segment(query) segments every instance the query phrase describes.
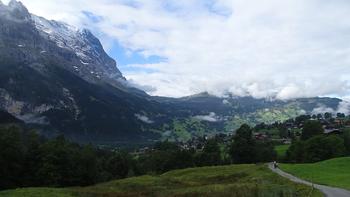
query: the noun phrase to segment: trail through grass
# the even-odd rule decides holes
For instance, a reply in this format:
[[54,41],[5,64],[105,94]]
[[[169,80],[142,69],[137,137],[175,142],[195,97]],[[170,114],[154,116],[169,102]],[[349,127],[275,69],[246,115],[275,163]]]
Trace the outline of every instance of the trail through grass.
[[306,180],[320,184],[338,187],[350,190],[350,157],[342,157],[311,164],[280,164],[281,169],[298,177]]

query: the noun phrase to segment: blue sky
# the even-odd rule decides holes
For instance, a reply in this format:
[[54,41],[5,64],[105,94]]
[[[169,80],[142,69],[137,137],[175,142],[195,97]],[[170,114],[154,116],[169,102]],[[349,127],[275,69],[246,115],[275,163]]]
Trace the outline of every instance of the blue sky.
[[122,72],[122,73],[135,72],[143,71],[144,72],[152,72],[152,69],[143,68],[130,66],[130,65],[141,64],[154,64],[162,62],[166,62],[166,59],[158,56],[154,55],[147,57],[146,57],[139,51],[131,51],[126,48],[125,48],[118,43],[119,42],[114,42],[111,47],[107,49],[110,56],[117,61],[118,67]]
[[63,21],[81,28],[88,28],[100,39],[109,55],[118,61],[118,67],[129,80],[147,88],[148,94],[179,97],[206,91],[221,96],[228,93],[240,96],[252,96],[258,98],[271,97],[281,99],[333,95],[343,98],[350,97],[350,45],[346,44],[350,39],[350,1],[346,0],[283,0],[165,0],[161,1],[157,0],[51,0],[47,1],[37,0],[22,0],[32,13],[51,19]]
[[[105,49],[111,57],[117,61],[118,67],[123,73],[130,72],[137,72],[141,70],[142,71],[151,72],[151,71],[143,68],[139,68],[130,66],[127,65],[142,64],[152,64],[161,62],[165,61],[165,59],[161,57],[154,55],[147,57],[146,58],[143,54],[142,56],[141,50],[135,51],[129,50],[121,45],[119,42],[113,39],[110,39],[109,43],[108,48]],[[82,13],[84,15],[88,18],[90,22],[95,23],[99,23],[103,21],[103,17],[99,16],[96,15],[91,12],[83,10]],[[100,37],[104,36],[103,32],[101,32],[97,29],[92,29],[90,30],[94,32],[94,34]],[[128,2],[124,2],[128,5],[133,7],[137,6],[132,1]]]

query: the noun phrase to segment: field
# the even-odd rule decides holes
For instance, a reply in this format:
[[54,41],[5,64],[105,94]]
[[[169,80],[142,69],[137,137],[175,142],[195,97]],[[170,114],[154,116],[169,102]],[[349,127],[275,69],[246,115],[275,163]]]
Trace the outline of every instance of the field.
[[299,177],[316,183],[321,184],[338,187],[350,190],[350,157],[344,157],[342,158],[338,158],[324,161],[312,164],[281,164],[280,166],[283,170]]
[[[311,192],[310,187],[293,183],[273,173],[264,165],[250,165],[236,165],[213,167],[192,168],[181,170],[177,170],[166,173],[159,176],[142,176],[113,181],[88,187],[79,187],[59,189],[45,188],[28,188],[4,191],[0,193],[0,197],[10,196],[13,197],[35,197],[42,196],[65,197],[92,197],[133,196],[237,196],[244,197],[259,196],[263,197],[286,196],[307,196]],[[322,196],[317,190],[311,195],[315,197]]]
[[277,145],[279,146],[275,146],[275,152],[276,150],[278,160],[283,160],[286,155],[286,151],[287,151],[290,145]]

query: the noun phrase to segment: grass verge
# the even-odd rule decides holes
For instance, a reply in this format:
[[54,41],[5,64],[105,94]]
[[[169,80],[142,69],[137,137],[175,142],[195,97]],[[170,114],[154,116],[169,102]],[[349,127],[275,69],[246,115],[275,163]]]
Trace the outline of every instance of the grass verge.
[[[168,172],[159,176],[142,176],[112,181],[87,187],[79,187],[59,189],[45,188],[25,188],[0,192],[0,197],[8,196],[15,197],[19,196],[38,197],[44,196],[65,197],[103,197],[126,196],[130,197],[135,196],[155,196],[159,197],[176,196],[214,196],[261,197],[277,197],[308,196],[311,190],[309,186],[294,183],[274,173],[263,164],[259,165],[248,164],[246,165],[234,165],[211,167],[192,168],[180,170],[176,170]],[[311,196],[318,197],[322,196],[320,192],[315,190]]]
[[320,184],[332,186],[346,189],[350,191],[350,157],[344,157],[340,158],[337,158],[311,164],[280,164],[281,169],[300,178],[313,182]]

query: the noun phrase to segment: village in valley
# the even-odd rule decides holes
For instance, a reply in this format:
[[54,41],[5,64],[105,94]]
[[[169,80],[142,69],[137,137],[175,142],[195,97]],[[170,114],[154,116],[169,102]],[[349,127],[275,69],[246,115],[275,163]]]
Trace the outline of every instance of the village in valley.
[[[280,145],[290,145],[293,139],[297,139],[300,138],[302,131],[305,122],[310,120],[313,121],[318,121],[322,126],[324,131],[322,132],[326,135],[338,135],[342,134],[345,129],[350,129],[350,115],[347,116],[343,113],[332,114],[332,113],[327,112],[323,114],[301,115],[293,119],[286,120],[285,122],[276,122],[272,124],[268,124],[262,123],[258,124],[253,127],[253,137],[258,141],[271,141],[275,146]],[[218,133],[210,135],[206,135],[199,137],[192,137],[188,142],[181,141],[175,142],[181,149],[186,150],[191,150],[191,149],[199,151],[203,149],[208,140],[214,140],[218,143],[224,145],[229,145],[232,141],[235,131],[227,133]],[[146,146],[141,148],[133,153],[137,155],[145,153],[152,151],[152,147]]]

